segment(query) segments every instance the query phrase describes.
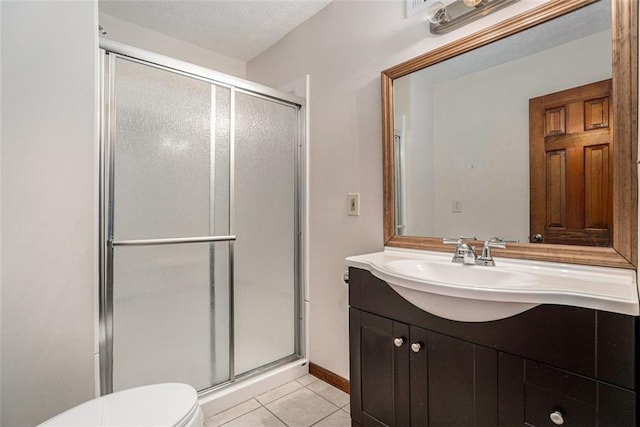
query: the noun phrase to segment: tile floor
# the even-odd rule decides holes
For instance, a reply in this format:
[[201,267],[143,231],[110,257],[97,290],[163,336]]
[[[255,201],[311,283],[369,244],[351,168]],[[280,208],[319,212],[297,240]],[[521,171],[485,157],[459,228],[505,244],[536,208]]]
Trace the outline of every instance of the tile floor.
[[273,427],[351,427],[349,411],[349,395],[311,375],[306,375],[218,414],[205,419],[205,427],[258,427],[262,426]]

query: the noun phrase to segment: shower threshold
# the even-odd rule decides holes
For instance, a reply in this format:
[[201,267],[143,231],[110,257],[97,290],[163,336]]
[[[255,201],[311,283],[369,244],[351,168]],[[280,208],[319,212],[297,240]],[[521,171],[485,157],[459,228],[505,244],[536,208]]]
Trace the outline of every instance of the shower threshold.
[[199,392],[199,401],[206,419],[214,415],[286,383],[309,373],[308,359],[297,356],[291,356],[236,377],[234,381],[225,383]]

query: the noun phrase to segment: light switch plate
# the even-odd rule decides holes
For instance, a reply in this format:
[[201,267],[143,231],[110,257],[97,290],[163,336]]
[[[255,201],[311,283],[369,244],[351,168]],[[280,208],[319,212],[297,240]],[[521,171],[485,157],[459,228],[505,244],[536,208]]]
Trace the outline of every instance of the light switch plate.
[[351,216],[359,216],[360,211],[360,207],[359,198],[360,197],[359,193],[349,193],[348,196],[348,215]]

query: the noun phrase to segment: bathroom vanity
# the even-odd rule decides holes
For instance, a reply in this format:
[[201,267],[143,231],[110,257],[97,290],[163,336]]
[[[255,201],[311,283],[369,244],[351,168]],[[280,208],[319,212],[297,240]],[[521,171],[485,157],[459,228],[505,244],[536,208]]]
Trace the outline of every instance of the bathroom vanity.
[[[373,426],[599,426],[639,426],[639,318],[638,295],[637,104],[638,3],[631,1],[553,0],[381,72],[383,149],[384,252],[347,258],[349,270],[351,411],[352,425]],[[579,122],[590,116],[596,98],[554,102],[542,115],[527,107],[556,90],[563,91],[600,80],[613,79],[611,102],[602,112],[597,129]],[[576,141],[578,133],[588,130],[593,134],[608,129],[615,143],[597,167],[585,149],[559,145],[559,140]],[[587,22],[590,36],[579,59],[569,55],[582,51],[573,45],[546,63],[541,56],[552,45],[537,44],[551,34],[558,43],[553,49],[570,46],[556,36],[570,28],[573,43],[578,21]],[[495,250],[495,266],[468,249],[474,237],[456,239],[458,264],[446,237],[483,235],[490,244],[498,234],[520,241]],[[559,75],[580,76],[601,66],[606,73],[579,81],[559,83]],[[538,151],[537,134],[544,134],[550,151]],[[588,236],[597,229],[608,237],[605,243]],[[593,41],[600,36],[602,56],[595,53]],[[567,119],[566,112],[575,107],[578,119]],[[579,65],[586,57],[599,61],[587,66]],[[512,55],[500,50],[508,44],[514,48]],[[503,63],[491,62],[494,57],[508,60]],[[562,129],[548,125],[556,119]],[[541,77],[534,89],[532,76]],[[499,92],[507,97],[497,102]]]
[[[592,302],[576,299],[583,307],[543,302],[544,296],[528,295],[534,304],[521,312],[495,320],[475,321],[453,320],[431,314],[406,300],[385,281],[376,276],[389,277],[396,283],[404,278],[385,266],[369,264],[369,260],[391,259],[389,252],[377,258],[355,257],[347,259],[349,270],[351,403],[352,424],[366,426],[554,426],[636,426],[638,406],[638,316],[587,307],[597,305],[595,294]],[[453,295],[463,286],[444,286],[445,290],[431,289],[427,296],[450,298],[470,308],[484,301]],[[637,287],[629,296],[635,307],[619,305],[616,309],[633,313],[637,308]],[[500,289],[473,289],[488,294],[500,293]],[[633,281],[624,285],[635,286],[635,273],[628,272]],[[537,288],[548,288],[544,277]],[[501,300],[506,305],[509,297],[487,297]],[[428,289],[428,283],[417,280],[418,285]],[[557,289],[546,296],[562,294]],[[527,289],[520,289],[520,294],[529,295]],[[610,295],[600,299],[616,299]]]

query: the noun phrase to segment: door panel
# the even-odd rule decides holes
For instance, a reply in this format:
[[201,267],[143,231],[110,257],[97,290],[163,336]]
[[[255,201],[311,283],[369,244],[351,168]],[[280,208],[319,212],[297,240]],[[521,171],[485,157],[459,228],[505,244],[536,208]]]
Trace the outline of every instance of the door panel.
[[297,353],[296,342],[297,307],[296,278],[296,202],[297,108],[237,90],[235,94],[234,222],[234,233],[237,237],[234,255],[234,292],[235,370],[238,375]]
[[566,185],[565,181],[566,173],[566,150],[551,151],[547,153],[547,222],[548,226],[558,227],[562,227],[566,226]]
[[[359,325],[351,325],[350,330],[357,333],[357,344],[360,349],[359,355],[360,389],[352,392],[352,399],[360,395],[359,401],[352,408],[361,410],[362,414],[353,414],[355,420],[360,420],[365,425],[408,426],[410,421],[409,368],[409,325],[364,312],[358,311],[359,317],[352,312],[351,321],[359,320]],[[402,339],[402,343],[398,346],[393,342],[397,338]],[[356,350],[352,345],[351,351]]]
[[612,184],[611,153],[613,141],[610,126],[612,114],[609,101],[611,79],[531,99],[530,104],[530,140],[531,224],[530,235],[542,234],[544,243],[571,244],[593,246],[611,246],[612,206]]
[[606,228],[610,222],[609,211],[607,204],[610,199],[609,191],[611,187],[610,183],[609,158],[609,144],[600,145],[585,147],[585,224],[586,228]]
[[[113,168],[113,237],[117,240],[161,238],[169,237],[206,236],[210,234],[211,218],[210,201],[213,197],[219,201],[218,218],[228,225],[228,185],[212,186],[212,171],[218,179],[229,174],[229,160],[221,157],[228,150],[229,142],[228,107],[224,110],[229,101],[229,89],[214,86],[209,83],[129,60],[118,58],[116,62],[114,97],[115,116],[111,144]],[[211,158],[217,159],[215,167],[211,165]],[[228,234],[228,230],[220,230],[221,234]]]
[[584,129],[589,130],[601,128],[609,128],[609,101],[607,97],[599,99],[589,100],[584,103],[584,108],[585,124]]
[[299,191],[300,131],[301,105],[257,94],[251,84],[246,90],[213,82],[206,78],[113,53],[105,54],[105,138],[103,159],[104,269],[101,286],[101,382],[102,393],[160,381],[186,382],[200,390],[233,380],[237,376],[299,357],[300,337],[299,243],[300,235]]
[[422,328],[411,326],[410,331],[411,338],[409,343],[417,343],[422,346],[419,352],[410,351],[411,381],[411,427],[424,427],[429,426],[429,404],[430,390],[428,389],[429,383],[429,366],[428,331]]
[[394,358],[393,353],[393,323],[389,320],[364,313],[360,316],[362,321],[361,330],[361,345],[362,387],[361,391],[363,412],[370,415],[386,425],[393,425]]
[[[218,319],[224,324],[216,324],[216,318],[212,315],[216,308],[211,291],[214,286],[228,287],[228,283],[211,283],[210,261],[213,252],[220,259],[227,259],[229,242],[139,247],[118,247],[114,248],[113,325],[113,386],[115,391],[143,385],[164,382],[185,382],[198,389],[205,389],[216,383],[224,382],[229,379],[228,359],[218,360],[214,357],[216,344],[211,341],[212,331],[216,329],[220,332],[216,337],[218,346],[228,349],[228,322],[226,318]],[[216,264],[221,276],[228,279],[228,261]]]
[[230,89],[131,59],[115,56],[111,60],[113,79],[109,143],[109,214],[111,223],[108,239],[114,242],[146,240],[142,246],[111,246],[108,266],[112,306],[103,309],[112,313],[113,334],[109,339],[112,344],[112,378],[103,379],[107,385],[112,381],[113,391],[158,382],[185,382],[200,390],[229,380],[229,281],[229,243],[185,243],[177,245],[148,246],[152,239],[200,237],[229,234],[230,127],[229,122]]
[[[461,340],[436,333],[429,332],[428,336],[429,362],[429,425],[436,426],[470,426],[497,425],[497,351],[475,345]],[[450,396],[457,396],[453,400]]]
[[497,425],[498,421],[497,383],[498,379],[497,368],[497,351],[473,344],[466,341],[416,327],[411,326],[411,343],[423,343],[422,349],[417,352],[411,351],[411,426],[482,426]]

